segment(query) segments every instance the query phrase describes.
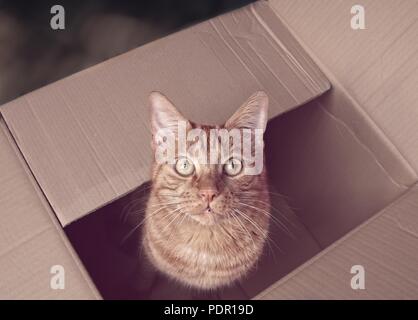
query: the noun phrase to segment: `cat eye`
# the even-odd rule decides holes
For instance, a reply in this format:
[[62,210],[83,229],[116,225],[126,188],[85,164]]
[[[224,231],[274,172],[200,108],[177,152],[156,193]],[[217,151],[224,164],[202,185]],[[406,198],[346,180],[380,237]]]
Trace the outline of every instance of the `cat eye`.
[[177,173],[183,176],[189,176],[193,173],[195,169],[194,165],[188,158],[184,157],[178,159],[175,165],[175,170],[176,168]]
[[234,176],[238,175],[241,171],[243,166],[241,161],[233,158],[231,158],[225,163],[223,168],[225,173],[230,176]]

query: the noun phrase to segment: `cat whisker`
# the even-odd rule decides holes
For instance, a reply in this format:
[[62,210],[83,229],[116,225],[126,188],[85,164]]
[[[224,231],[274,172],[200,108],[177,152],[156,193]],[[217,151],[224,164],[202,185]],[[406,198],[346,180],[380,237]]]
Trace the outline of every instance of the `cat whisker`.
[[174,201],[176,202],[171,202],[161,203],[147,206],[150,208],[155,207],[157,207],[161,205],[166,205],[179,204],[189,202],[187,201],[180,202],[178,201]]
[[[268,247],[268,249],[272,255],[275,261],[276,261],[275,255],[274,251],[269,242],[270,240],[270,238],[267,233],[266,239],[266,243]],[[235,210],[234,208],[234,211],[238,213],[240,216],[244,217],[244,214],[239,210]],[[255,243],[253,240],[254,246],[254,248],[256,248]],[[238,220],[240,219],[238,218],[237,218]],[[247,221],[249,220],[247,219],[246,219]],[[253,225],[255,226],[254,223]],[[247,228],[246,230],[248,230]],[[252,236],[251,237],[252,239]],[[280,251],[280,248],[279,249]]]
[[267,194],[271,195],[276,196],[287,199],[287,200],[291,200],[291,197],[277,192],[268,191],[264,191],[259,190],[255,191],[241,191],[240,194],[250,194],[254,195],[261,194]]
[[[256,249],[256,245],[254,240],[251,234],[247,228],[246,228],[244,224],[242,224],[237,215],[231,212],[231,215],[232,213],[234,219],[239,225],[244,232],[245,235],[246,233],[251,240],[253,244],[254,249]],[[234,209],[232,210],[236,212]]]
[[273,249],[271,246],[269,241],[271,241],[276,247],[279,251],[283,252],[283,251],[277,244],[269,235],[267,231],[263,231],[259,225],[249,216],[242,211],[237,209],[236,209],[238,213],[259,231],[260,233],[265,235],[267,240],[268,241],[266,241],[273,256],[276,261],[276,259],[275,254]]
[[[276,212],[288,223],[293,227],[296,229],[300,229],[300,227],[283,214],[280,210],[268,203],[263,201],[252,198],[241,197],[241,199],[246,200],[253,202],[257,202],[265,205],[271,207],[269,208]],[[279,219],[276,216],[272,215],[271,214],[271,218],[274,220],[277,220],[277,223],[281,223]]]
[[[187,217],[187,213],[186,215],[183,211],[182,213],[182,209],[184,209],[184,208],[185,207],[181,208],[181,210],[178,211],[183,215],[183,218],[179,220],[177,224],[176,223],[176,227],[182,226],[181,225]],[[169,243],[171,239],[171,236],[175,233],[171,233],[169,238],[168,241]]]
[[248,195],[251,197],[257,197],[261,194],[266,194],[270,196],[273,200],[273,202],[275,198],[273,197],[277,197],[281,199],[285,199],[287,203],[286,202],[287,207],[295,211],[302,209],[299,207],[295,207],[290,205],[289,202],[292,200],[290,196],[287,196],[283,194],[275,192],[267,191],[243,191],[239,193],[241,194],[239,195]]
[[120,219],[121,219],[123,223],[125,223],[127,218],[131,213],[131,210],[140,203],[144,201],[143,199],[136,199],[129,202],[129,203],[125,205],[121,211]]
[[250,218],[251,217],[242,211],[238,209],[232,209],[245,219],[253,225],[261,234],[262,235],[266,236],[267,232],[266,230],[261,229],[261,228],[254,220]]
[[269,217],[278,224],[281,228],[283,230],[293,239],[297,239],[296,238],[294,235],[286,225],[281,221],[275,217],[269,212],[260,208],[254,206],[241,202],[239,204],[253,209]]
[[236,242],[237,239],[227,230],[226,230],[222,224],[219,225],[221,232],[222,230],[222,233],[227,235],[232,241]]
[[[169,215],[170,216],[174,215],[174,218],[165,226],[163,230],[161,230],[161,234],[163,234],[165,230],[177,220],[178,220],[180,215],[179,215],[175,213],[180,212],[183,214],[183,218],[180,220],[183,221],[186,216],[181,210],[188,206],[184,206],[174,210],[167,214],[166,219]],[[170,242],[173,232],[171,232],[169,237],[166,242]],[[179,225],[179,222],[176,224]]]
[[149,208],[153,208],[162,206],[177,204],[177,205],[186,203],[188,201],[182,201],[184,202],[178,201],[174,201],[176,202],[168,202],[160,203],[152,205],[146,206],[138,210],[132,211],[128,210],[127,214],[122,211],[123,218],[122,216],[123,222],[126,222],[127,217],[130,215],[136,214],[140,214],[146,212]]
[[[122,240],[120,244],[122,244],[140,227],[147,221],[151,218],[158,214],[161,211],[165,209],[168,209],[169,207],[165,205],[162,206],[162,207],[154,211],[149,214],[138,224],[130,231],[128,233]],[[168,215],[164,216],[165,219],[171,213],[169,213]]]
[[[169,222],[160,233],[163,234],[165,230],[167,230],[170,225],[177,219],[178,219],[179,215],[175,215],[174,219]],[[178,208],[172,211],[171,214],[173,214],[179,211],[180,210],[184,209],[187,206],[183,206],[183,207]]]

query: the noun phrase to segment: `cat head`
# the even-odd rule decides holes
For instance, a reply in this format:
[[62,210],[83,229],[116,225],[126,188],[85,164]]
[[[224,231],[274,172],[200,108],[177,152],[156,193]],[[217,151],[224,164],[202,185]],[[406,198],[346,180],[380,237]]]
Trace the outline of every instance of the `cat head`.
[[[171,211],[177,211],[204,225],[212,225],[231,215],[237,214],[241,211],[247,211],[252,199],[264,200],[267,196],[267,185],[263,157],[263,134],[266,128],[268,113],[268,96],[263,92],[259,91],[252,95],[224,124],[219,126],[199,125],[185,118],[165,96],[157,92],[151,93],[150,98],[151,109],[152,145],[155,155],[153,167],[153,176],[151,197],[156,197],[155,201],[164,205]],[[173,147],[169,150],[160,148],[163,143]]]

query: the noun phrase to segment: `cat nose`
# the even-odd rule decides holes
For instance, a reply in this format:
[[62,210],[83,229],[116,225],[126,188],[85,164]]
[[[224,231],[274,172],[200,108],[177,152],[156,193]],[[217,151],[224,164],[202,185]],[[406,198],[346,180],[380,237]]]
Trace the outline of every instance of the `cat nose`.
[[202,199],[203,200],[208,203],[210,203],[217,195],[217,191],[215,190],[210,189],[208,190],[202,190],[200,191],[200,195]]

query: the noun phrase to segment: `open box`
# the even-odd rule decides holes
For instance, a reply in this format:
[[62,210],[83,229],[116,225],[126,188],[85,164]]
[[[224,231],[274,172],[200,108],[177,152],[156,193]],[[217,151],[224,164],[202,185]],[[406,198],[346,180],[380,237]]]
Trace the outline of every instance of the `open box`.
[[[416,79],[413,39],[416,34],[415,3],[405,2],[396,8],[387,3],[381,7],[376,1],[366,1],[371,12],[367,32],[360,34],[348,29],[352,3],[320,1],[314,5],[306,1],[276,1],[257,3],[203,23],[132,51],[22,97],[1,107],[0,161],[1,165],[0,228],[0,297],[19,298],[263,298],[418,298],[418,231],[416,175],[417,161],[417,91],[413,90]],[[172,99],[186,116],[198,122],[219,123],[224,122],[248,95],[262,87],[271,98],[270,120],[265,137],[267,163],[272,189],[286,197],[274,199],[274,204],[289,221],[293,238],[274,226],[270,234],[277,246],[267,247],[257,269],[237,285],[212,294],[204,294],[183,289],[161,277],[153,285],[152,291],[144,295],[136,290],[137,284],[146,281],[138,270],[135,235],[121,245],[120,240],[132,225],[120,223],[119,214],[131,192],[141,193],[149,178],[151,158],[147,97],[152,90],[160,90]],[[362,265],[366,273],[366,290],[354,290],[350,285],[352,265]],[[65,270],[65,290],[51,288],[51,266],[62,265]],[[380,54],[390,62],[382,75],[381,66],[373,63]],[[398,25],[385,26],[383,19],[389,15],[403,21]],[[368,43],[378,33],[381,43]],[[390,45],[400,34],[404,34],[395,47]],[[347,42],[343,44],[337,41],[339,31]],[[358,45],[355,54],[347,49]],[[367,49],[372,45],[375,50],[372,55]],[[324,94],[330,87],[327,77],[334,87]],[[334,28],[326,27],[330,20]]]
[[141,282],[146,282],[148,274],[143,272],[138,263],[138,244],[141,232],[125,237],[144,217],[139,215],[126,220],[123,213],[125,207],[134,206],[133,212],[142,212],[145,200],[137,204],[131,202],[141,198],[146,199],[149,188],[148,182],[133,193],[71,224],[65,228],[66,233],[104,298],[115,299],[202,299],[206,298],[229,299],[245,299],[252,298],[273,283],[365,221],[397,197],[404,190],[393,183],[369,151],[360,143],[347,126],[322,107],[320,101],[316,100],[271,120],[265,136],[267,161],[272,199],[273,213],[290,232],[273,223],[270,230],[271,240],[255,270],[245,279],[232,287],[209,293],[190,290],[179,285],[163,276],[157,277],[146,292],[141,292]]

